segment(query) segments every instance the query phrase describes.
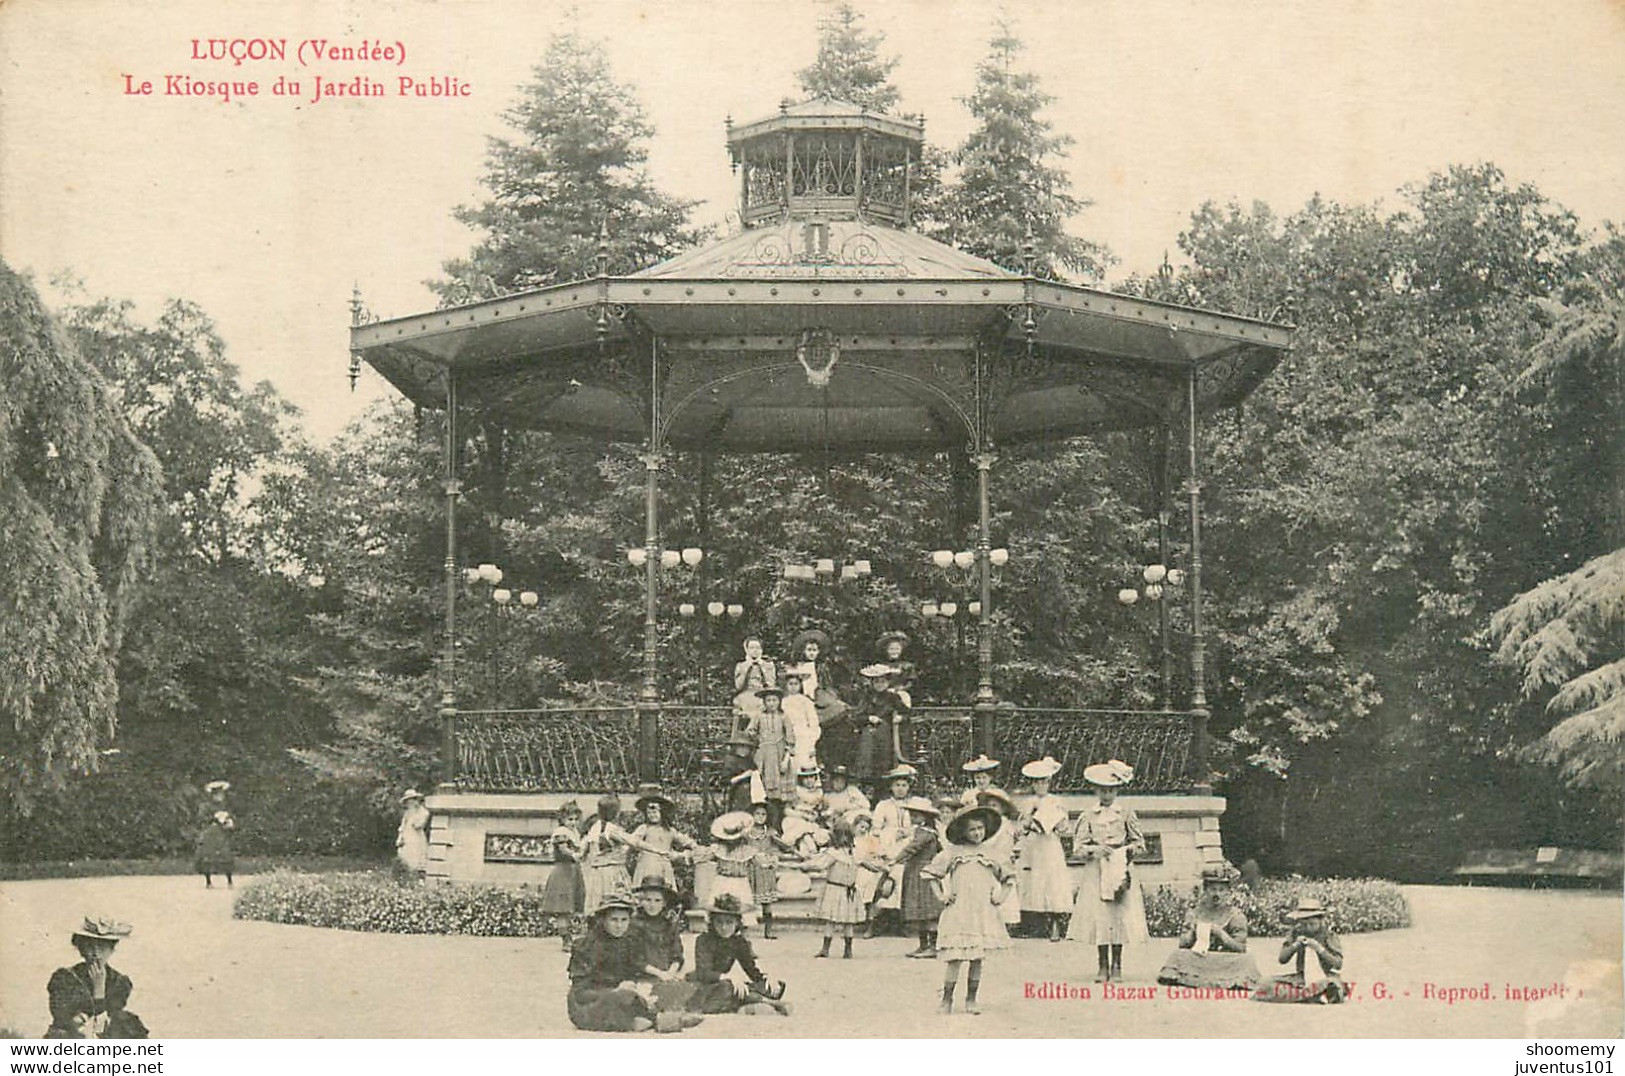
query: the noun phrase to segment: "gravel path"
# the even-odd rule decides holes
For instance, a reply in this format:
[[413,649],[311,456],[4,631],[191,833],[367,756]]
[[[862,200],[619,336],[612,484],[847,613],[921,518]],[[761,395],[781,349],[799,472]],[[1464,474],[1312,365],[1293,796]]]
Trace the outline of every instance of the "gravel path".
[[[856,960],[814,960],[818,936],[801,930],[756,945],[765,969],[790,983],[793,1017],[713,1017],[689,1035],[720,1038],[834,1036],[1399,1037],[1618,1037],[1622,1034],[1622,899],[1618,893],[1410,887],[1414,927],[1345,938],[1346,974],[1357,985],[1354,1001],[1339,1007],[1264,1005],[1244,1001],[1180,1000],[1155,987],[1150,998],[1107,999],[1093,982],[1094,954],[1076,945],[1023,940],[989,961],[983,982],[983,1016],[940,1017],[934,1012],[942,965],[902,958],[904,939],[859,942]],[[564,1017],[565,957],[556,940],[363,934],[232,920],[232,893],[187,877],[119,877],[0,883],[0,1027],[37,1035],[47,1023],[44,984],[53,968],[76,961],[67,936],[83,913],[117,916],[137,926],[114,963],[137,984],[132,1005],[159,1037],[537,1037],[577,1035]],[[1128,985],[1146,992],[1172,941],[1156,940],[1127,956]],[[1042,1000],[1023,996],[1028,984],[1060,983],[1092,990],[1089,1000]],[[1508,987],[1566,987],[1566,993],[1528,1001],[1505,998]],[[1255,939],[1252,948],[1262,970],[1271,971],[1279,939]],[[1487,986],[1490,998],[1450,1002],[1427,994]],[[1374,997],[1379,980],[1391,996]]]

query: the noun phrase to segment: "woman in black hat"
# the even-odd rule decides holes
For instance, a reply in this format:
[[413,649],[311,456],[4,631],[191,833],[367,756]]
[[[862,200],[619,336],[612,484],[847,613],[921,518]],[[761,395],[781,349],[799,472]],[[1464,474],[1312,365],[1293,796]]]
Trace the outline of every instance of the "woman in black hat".
[[86,917],[70,939],[83,960],[74,966],[60,968],[49,978],[47,989],[52,1023],[43,1038],[148,1038],[148,1030],[140,1018],[125,1008],[134,986],[129,977],[112,968],[108,962],[118,942],[132,933],[129,925],[109,919]]

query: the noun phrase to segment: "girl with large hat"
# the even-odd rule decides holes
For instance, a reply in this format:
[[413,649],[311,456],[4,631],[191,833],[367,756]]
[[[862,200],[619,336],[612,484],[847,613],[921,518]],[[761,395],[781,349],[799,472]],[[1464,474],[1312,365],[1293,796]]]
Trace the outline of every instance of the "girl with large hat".
[[131,979],[110,966],[109,961],[118,943],[130,935],[131,926],[111,919],[86,917],[70,939],[82,958],[78,964],[57,969],[46,984],[52,1023],[43,1038],[148,1038],[148,1030],[140,1018],[126,1009],[133,987]]
[[1058,761],[1048,755],[1023,766],[1021,775],[1030,782],[1032,791],[1019,818],[1019,838],[1022,850],[1018,883],[1023,915],[1033,915],[1052,942],[1060,942],[1062,917],[1072,909],[1072,885],[1059,832],[1069,817],[1062,800],[1050,793],[1051,783],[1061,767]]
[[635,809],[642,820],[631,833],[629,842],[637,851],[637,859],[632,875],[641,880],[650,877],[660,878],[666,885],[675,888],[676,878],[673,863],[674,856],[692,850],[697,846],[695,841],[674,827],[676,805],[656,787],[644,788],[635,803]]
[[901,914],[906,932],[917,935],[918,949],[904,955],[915,958],[930,959],[936,955],[937,922],[942,910],[942,904],[924,871],[942,848],[936,824],[941,811],[925,796],[915,796],[906,801],[913,828],[907,841],[894,855],[894,861],[903,867],[901,883]]
[[781,835],[799,854],[811,854],[828,843],[829,833],[825,825],[829,814],[817,767],[804,767],[797,772],[797,783],[781,821]]
[[896,857],[915,829],[907,807],[919,772],[912,765],[901,764],[881,776],[888,793],[887,798],[877,800],[873,814],[873,832],[879,843],[882,854],[894,863],[887,872],[890,882],[873,905],[869,934],[893,933],[900,928],[901,890],[903,867]]
[[1245,913],[1232,901],[1232,886],[1241,873],[1228,863],[1219,863],[1203,868],[1201,889],[1193,909],[1190,924],[1180,937],[1179,947],[1170,954],[1156,976],[1159,983],[1190,987],[1253,990],[1262,978],[1251,955],[1247,952],[1248,922]]
[[983,754],[962,764],[961,771],[971,780],[971,785],[960,794],[961,806],[977,806],[980,793],[995,788],[994,781],[997,772],[1001,766],[1000,762]]
[[1117,801],[1118,790],[1133,781],[1133,769],[1119,760],[1088,766],[1083,777],[1096,790],[1096,804],[1082,813],[1074,837],[1074,853],[1085,860],[1068,934],[1069,939],[1096,945],[1099,964],[1097,982],[1122,979],[1122,951],[1125,944],[1145,942],[1149,938],[1140,886],[1132,876],[1131,854],[1145,851],[1145,842],[1135,811]]
[[[704,1013],[791,1014],[790,1005],[782,1000],[786,991],[785,982],[769,980],[760,967],[750,941],[744,934],[745,907],[732,893],[714,895],[706,907],[707,929],[695,939],[695,967],[688,977],[696,987],[687,1004],[691,1010]],[[747,978],[749,985],[737,985],[725,978],[737,966]]]
[[1254,1000],[1319,1004],[1342,1003],[1349,993],[1340,975],[1344,960],[1341,942],[1329,927],[1326,908],[1317,897],[1300,897],[1296,907],[1285,915],[1290,931],[1280,950],[1279,963],[1293,965],[1293,970],[1262,985],[1254,995]]
[[[977,792],[975,806],[993,809],[1002,817],[1003,823],[990,831],[982,846],[988,856],[1003,864],[1013,881],[1020,877],[1019,862],[1020,852],[1017,840],[1019,809],[1012,798],[1002,790],[991,786]],[[1022,910],[1019,886],[1012,883],[998,907],[1000,919],[1010,933],[1020,924]]]
[[752,866],[757,853],[747,840],[755,825],[753,817],[748,811],[732,811],[715,817],[710,828],[712,844],[696,852],[696,864],[703,863],[705,871],[696,870],[696,886],[704,891],[699,894],[702,902],[711,903],[720,895],[728,894],[737,899],[749,925],[754,925],[755,911]]
[[959,809],[945,826],[946,848],[923,870],[943,907],[937,926],[936,950],[938,958],[946,961],[940,1012],[951,1013],[960,964],[967,963],[964,1009],[969,1013],[978,1013],[977,1000],[983,962],[989,952],[1009,947],[1008,934],[997,909],[1015,883],[1007,860],[988,851],[987,840],[1005,826],[1001,812],[986,806],[969,806]]

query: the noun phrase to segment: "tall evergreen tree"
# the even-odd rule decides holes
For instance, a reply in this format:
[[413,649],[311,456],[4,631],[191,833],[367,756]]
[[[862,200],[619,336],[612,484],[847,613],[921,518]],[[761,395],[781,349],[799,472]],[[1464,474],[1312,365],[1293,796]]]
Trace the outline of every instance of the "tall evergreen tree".
[[846,101],[874,112],[890,112],[901,96],[889,79],[898,62],[898,57],[883,58],[880,53],[885,34],[864,29],[862,16],[849,0],[841,0],[818,21],[819,49],[814,63],[798,73],[801,89],[811,97]]
[[978,64],[975,90],[963,100],[978,124],[953,155],[958,173],[939,202],[931,208],[932,232],[948,243],[1011,268],[1021,269],[1028,230],[1032,233],[1038,275],[1093,280],[1100,277],[1112,259],[1104,247],[1067,233],[1067,221],[1092,204],[1072,194],[1070,176],[1057,163],[1073,142],[1072,137],[1054,133],[1052,124],[1038,114],[1055,99],[1041,89],[1037,74],[1016,69],[1016,61],[1024,46],[1007,20],[998,21],[988,55]]
[[159,464],[120,416],[108,386],[44,310],[32,286],[0,264],[0,380],[7,388],[0,402],[0,588],[10,606],[0,620],[0,793],[15,807],[25,807],[33,792],[60,784],[69,772],[92,770],[116,723],[116,658],[137,583],[145,573],[161,482]]
[[700,237],[686,225],[691,204],[660,191],[646,172],[647,142],[653,131],[632,91],[614,78],[602,43],[571,30],[555,35],[520,98],[503,117],[516,136],[491,140],[483,180],[490,196],[482,205],[458,207],[455,218],[486,233],[468,256],[444,264],[446,278],[428,283],[447,305],[532,287],[595,275],[600,230],[607,222],[610,273],[632,272],[676,253]]

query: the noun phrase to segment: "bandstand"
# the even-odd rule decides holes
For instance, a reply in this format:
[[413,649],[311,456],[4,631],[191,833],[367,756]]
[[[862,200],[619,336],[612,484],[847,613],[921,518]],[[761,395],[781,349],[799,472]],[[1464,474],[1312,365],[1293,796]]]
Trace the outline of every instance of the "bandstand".
[[[919,455],[966,450],[976,469],[979,515],[973,565],[978,589],[975,694],[962,705],[915,712],[927,773],[957,782],[959,762],[983,750],[1009,767],[1053,749],[1063,764],[1055,789],[1083,801],[1082,767],[1115,756],[1138,771],[1132,803],[1156,841],[1142,869],[1147,884],[1193,883],[1218,852],[1223,801],[1210,790],[1202,615],[1199,420],[1244,398],[1291,347],[1290,329],[1039,278],[1029,242],[1020,272],[968,255],[910,230],[911,182],[923,142],[923,123],[817,99],[726,132],[740,187],[740,232],[628,276],[611,275],[603,242],[595,277],[351,328],[352,368],[364,360],[420,408],[447,410],[445,648],[442,660],[442,775],[431,806],[431,877],[535,882],[548,870],[546,839],[559,802],[658,782],[669,795],[710,793],[712,751],[727,737],[731,709],[680,704],[660,695],[660,579],[674,555],[661,547],[660,479],[672,452],[734,453],[814,451],[836,443],[847,451]],[[1060,710],[1031,699],[1001,699],[991,625],[994,552],[990,485],[1002,446],[1144,427],[1180,444],[1188,518],[1189,696],[1153,711]],[[643,445],[645,465],[644,622],[640,685],[635,706],[511,711],[459,710],[456,636],[458,590],[456,422],[471,412],[513,428],[544,429]],[[1160,510],[1165,529],[1172,506],[1163,451]]]

